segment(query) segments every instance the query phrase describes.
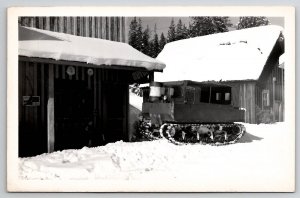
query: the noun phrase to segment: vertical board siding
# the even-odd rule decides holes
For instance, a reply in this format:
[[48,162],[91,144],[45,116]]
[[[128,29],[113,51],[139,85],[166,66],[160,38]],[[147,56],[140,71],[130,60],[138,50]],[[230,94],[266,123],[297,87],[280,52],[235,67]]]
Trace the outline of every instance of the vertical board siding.
[[121,17],[122,22],[121,29],[121,33],[122,37],[121,41],[124,42],[126,42],[126,38],[125,23],[125,17]]
[[[284,69],[278,67],[278,62],[272,69],[266,77],[264,81],[260,82],[261,90],[261,91],[265,89],[270,91],[269,92],[269,96],[270,106],[268,107],[274,114],[275,121],[284,121],[284,73]],[[275,78],[274,87],[273,84],[273,78]]]
[[[46,151],[45,145],[46,141],[44,138],[46,123],[44,119],[45,117],[45,108],[44,104],[45,96],[44,92],[45,90],[45,85],[44,81],[45,79],[44,72],[44,68],[43,64],[31,62],[19,61],[19,119],[19,123],[20,145],[19,156],[26,156],[28,154],[33,155],[41,153]],[[40,96],[40,104],[36,106],[23,105],[23,96]],[[25,146],[29,152],[26,154],[23,150]]]
[[[124,141],[128,140],[128,117],[127,113],[129,112],[129,91],[128,86],[132,76],[132,71],[127,71],[93,68],[93,75],[89,76],[87,72],[90,68],[86,67],[74,66],[76,73],[71,80],[66,73],[66,69],[70,65],[64,65],[40,63],[25,61],[19,61],[19,125],[20,141],[19,145],[20,151],[28,153],[20,153],[19,156],[30,156],[47,152],[51,152],[55,150],[55,125],[54,121],[55,109],[55,85],[56,80],[75,81],[84,81],[87,87],[90,79],[90,86],[93,95],[91,100],[93,108],[93,117],[95,126],[99,136],[103,133],[106,126],[105,122],[109,119],[105,116],[111,116],[105,109],[108,101],[105,98],[105,94],[104,90],[109,92],[113,91],[110,86],[119,88],[118,91],[122,97],[119,101],[123,111],[123,116],[119,118],[119,123],[122,123],[122,137]],[[31,96],[29,95],[40,96],[40,106],[24,106],[22,102],[24,96]],[[60,126],[68,123],[57,122],[56,127],[60,127]],[[110,108],[112,108],[114,104],[110,103]],[[79,123],[74,123],[75,125]]]
[[109,17],[105,17],[105,31],[106,39],[109,40],[110,40],[110,36],[109,31],[110,30],[109,25]]
[[238,107],[246,109],[245,115],[245,119],[244,117],[246,123],[256,123],[256,83],[252,82],[243,81],[239,82],[238,81],[236,82],[226,82],[226,84],[231,86],[232,88],[232,99],[231,103],[234,107]]

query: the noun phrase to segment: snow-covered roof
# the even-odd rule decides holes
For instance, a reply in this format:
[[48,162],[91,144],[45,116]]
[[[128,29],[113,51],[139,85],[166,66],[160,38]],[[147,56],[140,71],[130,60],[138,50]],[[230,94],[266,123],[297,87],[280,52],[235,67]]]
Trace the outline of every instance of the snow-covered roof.
[[28,57],[47,58],[57,60],[70,61],[74,61],[97,65],[102,65],[111,66],[115,65],[120,66],[125,66],[145,68],[149,70],[157,70],[161,71],[165,68],[165,64],[142,53],[125,43],[111,41],[102,39],[82,37],[73,35],[37,29],[36,28],[20,27],[19,30],[19,55]]
[[191,80],[195,81],[220,80],[254,80],[258,79],[271,52],[283,28],[278,26],[271,25],[267,26],[264,26],[209,35],[176,41],[167,44],[156,59],[166,63],[166,68],[163,73],[155,73],[155,80],[163,82],[177,80]]

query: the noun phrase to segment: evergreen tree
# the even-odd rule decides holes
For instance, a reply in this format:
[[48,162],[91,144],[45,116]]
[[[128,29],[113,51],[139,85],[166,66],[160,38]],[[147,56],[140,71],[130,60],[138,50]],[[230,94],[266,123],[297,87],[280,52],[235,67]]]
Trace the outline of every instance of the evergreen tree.
[[200,36],[222,32],[227,32],[229,27],[232,27],[232,23],[230,22],[229,17],[192,17],[192,23],[190,27],[190,31],[191,37]]
[[238,29],[243,29],[248,28],[262,26],[271,24],[270,23],[270,22],[267,17],[241,17],[240,16],[239,21],[237,25],[237,29],[240,30]]
[[136,49],[140,51],[141,51],[142,45],[142,35],[143,37],[142,26],[141,19],[140,19],[137,21],[136,17],[134,17],[130,24],[129,29],[129,44]]
[[159,41],[158,36],[156,30],[156,25],[155,23],[154,30],[154,36],[150,43],[150,51],[149,56],[153,57],[153,58],[157,57],[158,53],[160,52]]
[[192,37],[192,26],[190,22],[189,21],[188,29],[187,27],[187,32],[188,38]]
[[159,41],[157,33],[154,34],[153,45],[153,56],[151,57],[156,58],[160,51],[159,45]]
[[190,37],[189,30],[184,23],[183,28],[183,38],[186,39]]
[[150,32],[148,24],[147,27],[143,32],[142,39],[142,43],[141,52],[142,52],[147,55],[148,55],[150,50],[149,48],[150,46],[149,42],[150,36]]
[[176,27],[175,40],[179,40],[184,39],[186,38],[184,30],[184,27],[182,23],[181,19],[179,19]]
[[129,30],[129,39],[128,41],[130,45],[134,47],[135,45],[135,44],[137,37],[137,24],[138,26],[137,21],[135,16],[130,23]]
[[176,40],[176,30],[174,22],[174,20],[172,17],[171,23],[169,27],[168,34],[167,38],[168,42],[171,42]]
[[163,33],[162,32],[160,37],[159,44],[159,52],[161,52],[166,44],[166,42],[167,44],[166,39]]
[[142,47],[143,41],[143,31],[141,18],[140,17],[138,21],[137,32],[137,36],[138,34],[137,41],[138,49],[140,52]]

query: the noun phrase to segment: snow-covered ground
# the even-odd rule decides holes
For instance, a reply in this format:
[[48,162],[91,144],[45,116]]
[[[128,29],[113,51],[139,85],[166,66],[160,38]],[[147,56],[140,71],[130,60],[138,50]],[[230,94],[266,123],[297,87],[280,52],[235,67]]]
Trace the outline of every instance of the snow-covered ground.
[[165,140],[132,143],[120,142],[111,143],[105,146],[90,148],[85,147],[79,150],[67,150],[26,158],[19,158],[19,173],[20,179],[31,180],[101,180],[136,181],[134,182],[152,181],[154,187],[165,181],[180,182],[178,188],[173,188],[169,189],[167,185],[163,190],[197,190],[217,191],[226,189],[228,191],[251,191],[256,190],[260,191],[267,190],[271,188],[280,190],[285,189],[283,185],[289,185],[293,173],[291,161],[291,155],[292,149],[289,145],[291,138],[285,123],[278,123],[269,125],[263,124],[257,125],[249,124],[245,124],[247,131],[239,143],[225,146],[193,145],[176,146]]

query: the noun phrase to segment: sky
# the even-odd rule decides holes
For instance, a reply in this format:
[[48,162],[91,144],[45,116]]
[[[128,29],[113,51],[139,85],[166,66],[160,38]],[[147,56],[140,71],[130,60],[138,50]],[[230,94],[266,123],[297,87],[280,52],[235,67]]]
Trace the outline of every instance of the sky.
[[[167,32],[171,22],[172,18],[173,18],[176,25],[178,21],[180,18],[182,22],[188,26],[189,21],[190,23],[190,19],[189,17],[141,17],[142,21],[143,28],[146,28],[147,24],[148,25],[151,31],[152,37],[154,34],[154,27],[156,23],[157,29],[158,36],[159,35],[163,32],[166,37],[167,33]],[[268,17],[269,20],[272,25],[278,25],[284,27],[284,18],[282,17]],[[238,23],[239,17],[230,17],[232,24],[235,25]],[[128,26],[129,28],[130,21],[133,19],[131,18],[130,17],[128,21],[127,19]],[[233,31],[236,28],[232,28]]]

